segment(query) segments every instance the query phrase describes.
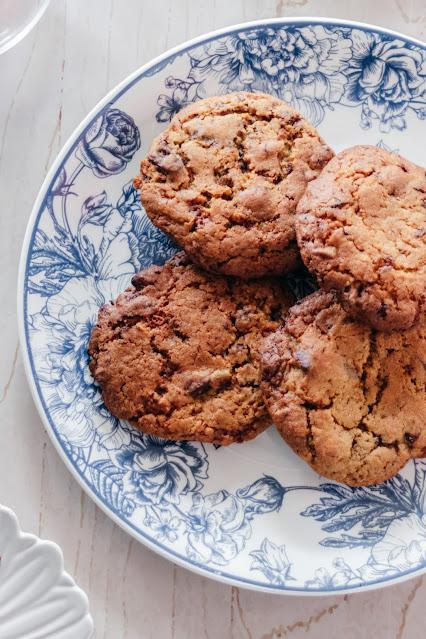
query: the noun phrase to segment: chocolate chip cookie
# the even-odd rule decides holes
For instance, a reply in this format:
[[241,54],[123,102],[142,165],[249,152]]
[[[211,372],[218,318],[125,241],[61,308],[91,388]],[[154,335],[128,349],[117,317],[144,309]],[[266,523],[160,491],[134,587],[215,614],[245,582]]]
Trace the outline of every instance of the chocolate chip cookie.
[[318,178],[309,184],[297,207],[296,224],[297,236],[303,260],[309,269],[315,273],[321,286],[327,290],[335,289],[341,302],[347,311],[379,330],[406,329],[415,324],[424,314],[426,306],[426,171],[398,155],[376,147],[357,146],[344,151],[333,158]]
[[116,301],[106,305],[100,310],[97,324],[92,333],[89,346],[90,370],[102,389],[104,402],[113,415],[129,421],[144,432],[175,440],[196,440],[221,444],[244,441],[253,438],[270,423],[260,392],[259,341],[264,335],[278,326],[279,320],[292,301],[281,285],[273,278],[249,282],[204,273],[190,263],[185,254],[179,254],[162,266],[154,266],[135,275],[132,280],[133,286],[121,294]]
[[202,100],[184,109],[174,117],[167,129],[153,142],[148,154],[141,164],[141,176],[135,180],[135,186],[141,188],[141,200],[153,223],[172,237],[191,257],[194,262],[210,271],[245,278],[288,272],[296,265],[299,253],[296,244],[294,222],[295,208],[309,181],[316,177],[333,155],[332,151],[300,114],[278,99],[268,95],[241,92]]
[[285,324],[265,339],[262,349],[262,388],[265,402],[272,418],[282,436],[293,449],[321,475],[355,486],[382,482],[397,473],[409,459],[426,456],[426,331],[424,323],[403,332],[380,332],[351,318],[339,304],[334,294],[317,291],[291,309]]

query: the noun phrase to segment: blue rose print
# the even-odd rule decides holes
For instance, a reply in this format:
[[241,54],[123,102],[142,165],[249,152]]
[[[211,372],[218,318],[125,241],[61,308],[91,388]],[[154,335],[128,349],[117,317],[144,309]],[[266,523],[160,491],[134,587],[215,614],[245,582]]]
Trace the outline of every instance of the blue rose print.
[[161,439],[155,436],[141,434],[140,438],[134,439],[131,445],[125,449],[111,453],[111,460],[124,471],[123,484],[123,489],[126,494],[139,504],[158,504],[162,501],[173,503],[179,503],[181,497],[197,490],[201,487],[201,480],[206,479],[208,465],[206,453],[202,445],[196,445],[189,442],[178,442]]
[[75,154],[82,164],[90,168],[97,177],[104,177],[122,172],[140,147],[140,134],[132,117],[117,108],[110,108],[102,113],[86,131],[78,144]]
[[237,497],[244,502],[246,515],[250,517],[256,514],[264,514],[280,510],[286,490],[276,479],[270,476],[265,476],[250,485],[238,490]]
[[424,53],[399,40],[386,40],[378,35],[362,31],[352,30],[352,57],[346,72],[347,78],[345,100],[348,105],[362,105],[361,127],[368,128],[372,126],[373,121],[378,121],[381,132],[388,132],[392,129],[403,130],[406,126],[406,117],[408,110],[412,110],[419,118],[426,118],[426,57]]

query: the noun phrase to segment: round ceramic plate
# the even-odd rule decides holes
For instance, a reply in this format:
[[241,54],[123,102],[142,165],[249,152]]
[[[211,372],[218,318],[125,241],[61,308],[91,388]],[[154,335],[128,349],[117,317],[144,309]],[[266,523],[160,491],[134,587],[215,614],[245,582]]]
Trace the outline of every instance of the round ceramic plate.
[[[151,264],[162,264],[177,248],[147,220],[131,182],[150,143],[181,107],[202,97],[239,90],[262,91],[278,95],[301,111],[336,150],[364,142],[399,151],[417,164],[423,162],[426,108],[426,47],[421,43],[372,26],[313,18],[265,21],[233,27],[204,36],[166,53],[125,80],[95,108],[73,134],[50,171],[37,199],[24,243],[19,283],[20,331],[29,382],[46,427],[66,464],[98,505],[135,538],[177,563],[226,582],[266,591],[309,594],[353,590],[395,582],[424,571],[426,564],[426,461],[411,462],[400,475],[380,486],[354,489],[322,479],[295,456],[271,427],[253,442],[225,447],[168,441],[141,434],[110,416],[88,371],[86,346],[99,306],[113,298],[128,285],[134,272]],[[300,297],[310,291],[310,284],[295,276],[289,281]]]

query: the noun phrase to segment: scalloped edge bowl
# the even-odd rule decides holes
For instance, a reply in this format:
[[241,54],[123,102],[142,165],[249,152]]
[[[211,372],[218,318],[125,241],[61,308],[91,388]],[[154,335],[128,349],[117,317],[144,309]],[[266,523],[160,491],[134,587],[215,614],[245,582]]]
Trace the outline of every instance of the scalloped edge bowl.
[[51,541],[43,540],[32,534],[22,532],[17,518],[13,511],[0,505],[0,634],[3,639],[39,639],[56,637],[54,639],[89,639],[93,633],[93,621],[89,611],[88,598],[64,569],[63,555],[59,546]]

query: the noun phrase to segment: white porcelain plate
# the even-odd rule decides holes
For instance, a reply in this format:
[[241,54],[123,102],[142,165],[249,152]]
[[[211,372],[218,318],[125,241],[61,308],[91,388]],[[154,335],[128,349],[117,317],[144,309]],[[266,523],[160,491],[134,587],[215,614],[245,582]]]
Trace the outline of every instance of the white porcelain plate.
[[62,552],[56,544],[22,532],[15,515],[10,509],[0,506],[0,635],[2,639],[89,639],[92,635],[93,623],[89,613],[87,597],[75,584],[70,576],[64,571]]
[[[204,36],[171,51],[136,72],[116,88],[89,114],[63,149],[43,185],[33,211],[23,249],[19,286],[21,337],[30,385],[46,426],[61,455],[83,487],[115,521],[146,545],[183,566],[236,585],[286,593],[327,593],[383,585],[423,572],[426,565],[426,461],[411,462],[397,478],[375,487],[354,489],[324,480],[308,468],[287,447],[272,428],[250,443],[219,448],[194,443],[177,443],[144,436],[109,415],[88,372],[86,346],[99,306],[127,287],[134,271],[164,260],[176,251],[172,243],[147,220],[131,181],[150,142],[182,106],[201,97],[244,89],[277,94],[303,112],[335,149],[366,142],[399,151],[413,161],[424,165],[426,101],[426,48],[422,43],[367,25],[316,19],[280,19],[237,26]],[[309,284],[293,276],[291,284],[301,296],[309,290]]]

